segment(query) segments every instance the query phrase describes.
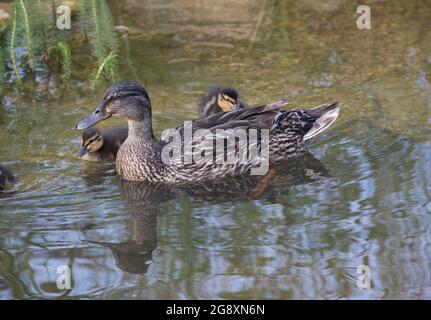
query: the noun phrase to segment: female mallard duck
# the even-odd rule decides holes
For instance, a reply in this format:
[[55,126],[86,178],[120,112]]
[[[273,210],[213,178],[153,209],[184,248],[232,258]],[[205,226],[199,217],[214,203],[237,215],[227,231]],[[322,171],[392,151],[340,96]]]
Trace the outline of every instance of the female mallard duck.
[[122,143],[126,140],[128,134],[128,130],[127,126],[122,128],[111,128],[103,130],[100,130],[96,128],[89,128],[83,131],[81,142],[81,148],[77,156],[84,160],[103,163],[110,163],[115,162],[118,150]]
[[[83,131],[81,141],[81,148],[77,156],[83,160],[102,163],[110,163],[115,162],[117,153],[120,146],[125,140],[128,134],[128,127],[122,128],[114,128],[106,129],[102,131],[96,128],[88,128]],[[245,104],[239,100],[239,96],[236,90],[230,87],[218,86],[212,88],[203,96],[198,105],[198,108],[201,115],[208,115],[223,112],[232,111],[240,108],[244,108]]]
[[17,182],[17,180],[14,176],[10,170],[5,167],[0,165],[0,191],[4,190],[7,187]]
[[[168,156],[179,150],[170,149],[172,141],[164,140],[156,140],[153,136],[150,98],[144,87],[135,82],[125,81],[113,85],[108,89],[103,99],[94,112],[79,123],[76,128],[81,131],[113,116],[121,116],[127,119],[129,130],[128,136],[118,151],[116,162],[117,172],[127,180],[176,183],[181,182],[189,182],[223,178],[248,173],[253,164],[249,161],[244,163],[235,158],[233,162],[203,161],[188,162],[190,154],[186,154],[186,147],[189,143],[187,139],[188,127],[184,125],[178,127],[175,131],[181,138],[179,147],[181,153],[184,148],[184,153],[172,161]],[[215,139],[222,139],[221,143],[224,145],[226,136],[219,138],[217,129],[233,130],[240,129],[266,129],[269,133],[269,159],[271,163],[297,156],[305,152],[307,141],[327,128],[334,122],[338,115],[339,110],[338,103],[328,104],[309,110],[300,110],[278,111],[285,103],[285,99],[275,103],[216,114],[191,121],[191,129],[193,134],[200,129],[207,129],[211,134],[216,133]],[[193,141],[193,148],[200,148],[199,141],[203,141],[199,138]]]
[[223,86],[215,86],[208,91],[201,99],[198,105],[198,109],[200,116],[206,116],[217,113],[224,112],[228,112],[243,108],[246,106],[240,99],[238,92],[234,88]]

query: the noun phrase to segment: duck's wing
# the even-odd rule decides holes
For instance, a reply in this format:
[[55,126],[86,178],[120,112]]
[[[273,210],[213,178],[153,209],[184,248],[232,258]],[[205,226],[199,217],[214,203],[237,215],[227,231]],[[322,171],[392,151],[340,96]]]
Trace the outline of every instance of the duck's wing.
[[[246,160],[248,155],[247,151],[251,148],[257,149],[260,142],[260,134],[256,132],[256,139],[249,139],[244,134],[251,129],[270,129],[274,119],[279,113],[279,109],[287,103],[285,98],[274,103],[236,111],[220,113],[209,116],[196,119],[169,132],[169,134],[163,135],[162,142],[167,143],[176,136],[181,136],[183,146],[181,156],[170,159],[172,164],[181,164],[185,156],[189,159],[195,158],[197,154],[204,155],[210,157],[213,161],[202,162],[201,165],[204,166],[209,163],[224,163],[224,159],[231,159],[227,161],[232,164],[236,164],[236,171],[246,171],[250,166],[250,162]],[[194,134],[188,142],[187,135],[191,132]],[[204,130],[201,134],[197,134],[197,130]],[[205,132],[210,132],[209,137]],[[241,132],[237,129],[245,129]],[[227,141],[235,143],[226,143]]]
[[[249,108],[245,108],[229,112],[223,112],[203,117],[196,119],[191,122],[193,132],[200,129],[208,129],[211,131],[218,129],[234,129],[238,127],[261,128],[267,128],[268,123],[272,123],[273,119],[277,115],[279,110],[287,103],[287,99],[281,99],[273,103]],[[182,135],[184,128],[184,124],[176,128]]]
[[[271,128],[274,119],[279,113],[280,108],[287,104],[287,99],[282,99],[270,104],[247,108],[244,108],[229,112],[221,112],[207,116],[205,116],[189,121],[187,125],[191,125],[192,132],[201,129],[207,129],[213,132],[218,129],[233,129],[237,128],[248,129],[254,128],[255,129]],[[165,142],[169,141],[170,137],[176,134],[184,135],[184,124],[183,124],[173,129],[168,129],[163,132],[161,136],[161,141]]]

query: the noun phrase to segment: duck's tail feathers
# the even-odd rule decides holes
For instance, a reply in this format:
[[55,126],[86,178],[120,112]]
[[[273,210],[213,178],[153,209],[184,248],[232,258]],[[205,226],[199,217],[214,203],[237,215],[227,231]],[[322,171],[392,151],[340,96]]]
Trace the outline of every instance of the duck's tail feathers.
[[307,113],[311,116],[317,119],[313,124],[310,130],[304,135],[303,140],[306,141],[314,137],[330,127],[337,118],[340,110],[339,104],[340,103],[336,102],[331,104],[325,104],[309,110]]

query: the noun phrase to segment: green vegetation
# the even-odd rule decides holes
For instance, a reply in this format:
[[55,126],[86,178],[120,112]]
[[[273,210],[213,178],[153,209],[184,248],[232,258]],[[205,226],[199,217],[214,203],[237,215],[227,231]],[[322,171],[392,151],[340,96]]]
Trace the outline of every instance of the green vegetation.
[[67,80],[71,77],[71,63],[72,65],[70,48],[68,45],[65,41],[60,41],[58,44],[58,49],[61,55],[62,66],[62,70],[63,78]]
[[97,62],[97,66],[91,76],[91,83],[90,87],[93,88],[100,83],[103,76],[113,82],[115,79],[115,75],[117,68],[117,61],[118,41],[114,29],[112,17],[108,7],[104,0],[81,0],[78,2],[79,6],[79,23],[83,33],[90,41],[90,46],[92,55]]
[[15,44],[17,25],[17,10],[16,6],[13,7],[12,18],[11,29],[9,37],[10,37],[8,47],[10,55],[10,59],[12,63],[14,73],[15,73],[16,82],[21,85],[20,73],[17,64],[15,52]]
[[89,50],[94,60],[93,69],[89,75],[90,82],[89,87],[93,89],[103,81],[115,81],[118,57],[118,43],[110,10],[105,0],[77,0],[77,6],[78,20],[72,22],[71,30],[57,28],[57,21],[65,12],[57,12],[57,8],[65,3],[59,0],[15,0],[12,7],[11,17],[7,28],[0,31],[0,82],[13,82],[19,85],[25,80],[35,78],[37,73],[58,73],[65,84],[71,79],[73,74],[73,48],[79,48],[79,50]]
[[4,80],[4,75],[6,68],[6,58],[4,50],[5,50],[4,47],[0,47],[0,82],[3,82]]
[[0,83],[4,81],[4,74],[6,71],[6,42],[4,30],[0,30]]

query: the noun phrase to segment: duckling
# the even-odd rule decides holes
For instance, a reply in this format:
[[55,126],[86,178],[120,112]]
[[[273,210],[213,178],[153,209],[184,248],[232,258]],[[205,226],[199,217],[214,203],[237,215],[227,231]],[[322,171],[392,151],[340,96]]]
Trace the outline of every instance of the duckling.
[[[248,173],[253,164],[249,161],[244,163],[236,157],[234,162],[225,161],[221,163],[217,161],[188,163],[184,160],[191,155],[185,153],[171,161],[167,161],[165,147],[170,143],[166,140],[158,140],[153,136],[151,104],[150,98],[144,87],[137,82],[129,81],[124,81],[112,85],[107,91],[102,101],[93,113],[77,124],[76,129],[82,130],[90,127],[113,116],[120,116],[126,118],[129,126],[129,136],[119,148],[116,161],[116,169],[120,176],[127,180],[169,183],[183,183],[216,179],[242,175]],[[265,129],[269,131],[269,162],[273,163],[302,155],[306,149],[306,142],[329,127],[338,116],[339,110],[338,103],[326,104],[309,110],[297,109],[280,111],[281,107],[287,103],[284,99],[271,104],[220,113],[196,119],[191,122],[193,132],[203,128],[214,134],[217,129],[255,129],[260,130]],[[177,128],[176,132],[181,138],[180,142],[182,149],[186,150],[184,140],[186,127],[182,125]],[[204,148],[199,140],[193,141],[193,148]],[[226,138],[215,135],[215,139],[222,139],[223,146]]]
[[208,91],[200,100],[198,105],[198,109],[200,116],[206,116],[217,113],[222,112],[227,112],[236,110],[241,108],[245,108],[246,104],[240,100],[239,94],[234,88],[223,86],[215,86]]
[[110,163],[115,162],[116,157],[119,147],[126,139],[128,135],[128,127],[123,127],[121,128],[111,128],[103,130],[102,131],[96,128],[89,128],[83,131],[81,141],[81,148],[78,154],[78,157],[84,160],[102,163]]
[[16,183],[17,183],[17,179],[14,176],[11,171],[4,166],[0,165],[0,191],[4,190],[7,187]]

